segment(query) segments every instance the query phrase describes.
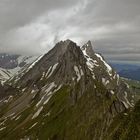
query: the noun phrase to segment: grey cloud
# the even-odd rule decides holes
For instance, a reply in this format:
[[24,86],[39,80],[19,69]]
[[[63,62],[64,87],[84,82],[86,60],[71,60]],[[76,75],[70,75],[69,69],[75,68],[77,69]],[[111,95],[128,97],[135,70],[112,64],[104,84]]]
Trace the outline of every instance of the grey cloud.
[[63,0],[13,0],[12,2],[9,0],[1,0],[0,5],[0,45],[0,51],[3,51],[34,54],[46,52],[53,47],[56,42],[62,40],[69,38],[75,41],[80,45],[84,44],[88,40],[92,40],[95,51],[102,53],[109,61],[113,60],[122,61],[139,61],[140,45],[140,15],[139,11],[140,1],[138,0],[99,0],[71,0],[69,1]]
[[140,62],[137,60],[140,60],[140,55],[139,54],[135,54],[131,53],[129,54],[122,54],[114,55],[116,54],[110,55],[106,55],[108,56],[104,57],[110,61],[118,61],[122,62],[120,61],[125,62],[123,61],[127,62],[131,62],[135,63],[133,62],[138,63]]
[[69,7],[76,3],[76,1],[74,0],[67,1],[65,0],[11,0],[1,0],[0,3],[0,29],[3,30],[8,30],[14,28],[16,28],[20,26],[23,26],[33,20],[37,17],[44,13],[45,12],[56,9],[65,8]]

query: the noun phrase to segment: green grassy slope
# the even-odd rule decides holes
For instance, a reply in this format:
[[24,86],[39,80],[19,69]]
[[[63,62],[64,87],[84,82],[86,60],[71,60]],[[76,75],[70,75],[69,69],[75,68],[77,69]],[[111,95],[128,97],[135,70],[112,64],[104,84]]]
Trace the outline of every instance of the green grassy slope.
[[49,101],[44,107],[42,111],[38,117],[34,119],[31,119],[31,115],[33,112],[33,106],[37,103],[35,99],[30,105],[30,106],[20,114],[20,117],[17,121],[16,119],[18,116],[12,120],[11,118],[7,119],[6,124],[6,129],[0,132],[0,139],[9,140],[14,139],[12,140],[17,140],[22,138],[26,138],[30,137],[31,140],[39,139],[40,140],[64,140],[62,139],[69,140],[91,140],[92,138],[97,139],[103,137],[107,129],[106,125],[107,126],[111,120],[110,113],[110,107],[113,102],[115,97],[110,97],[107,95],[107,91],[104,87],[99,84],[96,84],[97,88],[95,90],[93,86],[89,86],[89,87],[83,95],[79,98],[79,87],[77,83],[74,96],[73,98],[72,93],[73,89],[68,86],[66,86],[57,91]]

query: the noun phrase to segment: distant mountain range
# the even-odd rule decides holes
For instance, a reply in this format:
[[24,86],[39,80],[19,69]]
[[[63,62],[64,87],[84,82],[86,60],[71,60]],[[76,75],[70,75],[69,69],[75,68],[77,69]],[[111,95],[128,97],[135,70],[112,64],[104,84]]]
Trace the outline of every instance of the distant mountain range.
[[121,77],[124,77],[129,79],[136,80],[140,81],[140,65],[128,64],[124,64],[110,63],[111,66],[118,72]]
[[35,58],[36,60],[38,56],[27,56],[15,55],[11,54],[1,53],[0,56],[0,80],[2,83],[9,79],[10,78],[22,69],[29,66],[29,65],[35,61]]
[[136,80],[140,81],[140,67],[139,69],[133,70],[123,70],[119,72],[119,74],[120,76],[134,80]]

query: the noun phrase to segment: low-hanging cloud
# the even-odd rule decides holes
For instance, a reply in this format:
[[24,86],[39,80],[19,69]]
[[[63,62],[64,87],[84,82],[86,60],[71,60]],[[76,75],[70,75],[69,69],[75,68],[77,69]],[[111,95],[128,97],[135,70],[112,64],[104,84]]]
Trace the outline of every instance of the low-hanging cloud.
[[7,52],[23,54],[40,54],[46,52],[52,48],[56,42],[61,40],[70,39],[76,42],[80,45],[85,43],[86,41],[90,40],[93,42],[93,46],[95,50],[103,54],[108,60],[113,61],[139,61],[140,59],[139,52],[140,54],[140,26],[139,28],[140,21],[139,8],[140,4],[140,0],[119,0],[115,1],[109,0],[72,0],[68,1],[62,0],[23,0],[13,0],[12,2],[9,0],[1,0],[0,3],[0,52]]

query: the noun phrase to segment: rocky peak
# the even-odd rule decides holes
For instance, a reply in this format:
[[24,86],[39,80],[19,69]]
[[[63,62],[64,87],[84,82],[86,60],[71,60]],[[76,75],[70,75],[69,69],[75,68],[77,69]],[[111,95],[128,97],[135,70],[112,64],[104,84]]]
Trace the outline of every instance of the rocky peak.
[[92,47],[92,44],[90,40],[87,42],[87,46],[89,47]]
[[54,49],[59,48],[60,50],[60,48],[64,50],[65,50],[70,46],[73,44],[74,46],[74,43],[76,47],[76,43],[75,43],[72,41],[68,39],[67,40],[58,42],[55,46]]
[[[83,67],[85,67],[85,59],[82,51],[78,45],[77,47],[77,44],[70,40],[64,40],[66,41],[61,41],[56,44],[55,47],[42,57],[31,69],[27,69],[25,74],[22,74],[20,78],[19,78],[19,74],[18,77],[13,80],[20,84],[18,86],[22,85],[23,86],[30,83],[30,84],[38,82],[39,78],[40,80],[43,74],[44,76],[46,73],[46,79],[48,78],[50,82],[51,81],[55,81],[54,80],[59,82],[62,81],[67,83],[67,82],[71,81],[75,74],[74,69],[74,67],[78,68],[80,72],[81,65]],[[18,80],[20,81],[16,80],[16,79],[20,79]],[[48,74],[48,77],[47,76]],[[44,77],[45,79],[45,76]]]
[[49,59],[52,59],[50,60],[52,64],[52,61],[55,61],[55,64],[57,60],[58,62],[58,58],[59,59],[63,56],[66,51],[70,51],[72,47],[73,48],[77,47],[76,43],[75,43],[72,41],[68,39],[67,40],[58,42],[54,47],[53,49],[52,49],[46,54],[45,55],[43,58],[45,61]]
[[94,54],[94,52],[91,41],[88,41],[88,42],[80,48],[82,49],[80,50],[85,51],[86,54],[90,56],[93,56]]

